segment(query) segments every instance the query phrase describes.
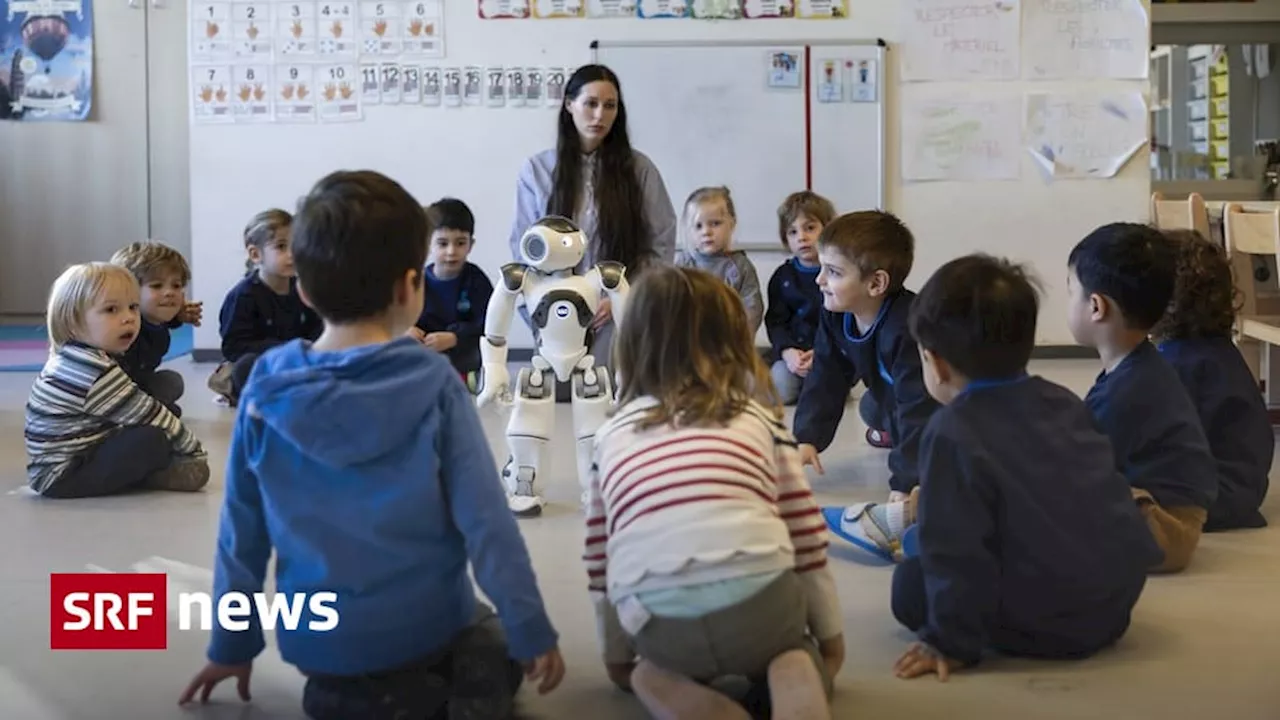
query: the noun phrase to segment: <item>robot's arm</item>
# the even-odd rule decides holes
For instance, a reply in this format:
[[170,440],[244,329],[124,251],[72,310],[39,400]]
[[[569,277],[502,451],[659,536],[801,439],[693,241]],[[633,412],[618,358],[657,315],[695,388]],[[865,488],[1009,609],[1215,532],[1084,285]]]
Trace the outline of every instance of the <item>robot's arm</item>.
[[626,278],[624,265],[616,262],[601,262],[596,267],[599,274],[601,288],[610,300],[612,309],[612,318],[615,325],[620,327],[629,289],[629,284]]
[[526,265],[512,263],[502,266],[500,281],[490,297],[485,316],[484,333],[480,341],[482,365],[506,365],[508,354],[508,335],[518,299],[522,296],[526,282]]

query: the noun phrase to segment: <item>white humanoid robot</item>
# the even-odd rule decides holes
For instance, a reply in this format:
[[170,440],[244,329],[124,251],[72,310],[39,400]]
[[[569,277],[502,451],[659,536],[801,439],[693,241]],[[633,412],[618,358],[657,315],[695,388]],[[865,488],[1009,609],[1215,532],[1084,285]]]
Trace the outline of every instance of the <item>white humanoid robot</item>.
[[[480,340],[482,367],[477,403],[481,408],[497,399],[514,405],[507,429],[510,456],[502,471],[511,510],[519,517],[539,516],[545,503],[535,485],[548,467],[548,445],[555,422],[555,381],[571,381],[578,478],[584,492],[589,479],[595,432],[604,422],[614,397],[607,368],[597,368],[587,345],[588,329],[600,302],[602,292],[610,299],[615,326],[620,322],[628,290],[624,266],[615,262],[601,262],[581,276],[574,271],[586,252],[586,237],[572,221],[552,215],[538,220],[523,235],[518,249],[523,262],[505,265],[487,311],[484,336]],[[507,336],[520,298],[529,310],[537,346],[529,367],[521,369],[512,398],[507,360]]]

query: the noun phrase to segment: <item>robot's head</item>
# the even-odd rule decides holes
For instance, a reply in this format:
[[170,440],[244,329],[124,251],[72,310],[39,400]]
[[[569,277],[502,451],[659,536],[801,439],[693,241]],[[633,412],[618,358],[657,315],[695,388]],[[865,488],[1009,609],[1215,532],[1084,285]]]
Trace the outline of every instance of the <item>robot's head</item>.
[[543,272],[552,272],[573,268],[579,263],[586,253],[586,236],[571,220],[558,216],[549,216],[536,221],[522,236],[519,248],[521,257],[524,262]]

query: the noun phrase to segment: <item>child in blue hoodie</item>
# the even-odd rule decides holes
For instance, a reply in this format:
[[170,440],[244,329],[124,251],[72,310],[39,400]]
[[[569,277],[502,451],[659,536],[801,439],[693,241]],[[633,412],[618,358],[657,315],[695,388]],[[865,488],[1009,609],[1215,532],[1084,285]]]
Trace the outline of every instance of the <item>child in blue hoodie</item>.
[[[544,693],[556,688],[565,673],[557,636],[545,612],[526,548],[507,505],[497,470],[470,395],[446,358],[404,334],[422,310],[428,222],[421,207],[399,184],[374,172],[337,172],[321,180],[301,202],[294,224],[294,254],[301,293],[323,318],[325,330],[315,342],[298,339],[263,353],[243,390],[230,448],[214,578],[214,595],[262,592],[270,552],[276,551],[276,588],[281,594],[336,592],[337,626],[327,631],[307,628],[315,614],[303,610],[297,628],[276,631],[281,655],[307,676],[303,708],[313,720],[363,718],[509,717],[522,670]],[[262,624],[251,614],[249,630],[213,629],[207,664],[182,695],[180,704],[234,676],[246,701],[251,662],[264,648]],[[468,574],[469,562],[481,587],[497,606],[497,615],[477,598]]]

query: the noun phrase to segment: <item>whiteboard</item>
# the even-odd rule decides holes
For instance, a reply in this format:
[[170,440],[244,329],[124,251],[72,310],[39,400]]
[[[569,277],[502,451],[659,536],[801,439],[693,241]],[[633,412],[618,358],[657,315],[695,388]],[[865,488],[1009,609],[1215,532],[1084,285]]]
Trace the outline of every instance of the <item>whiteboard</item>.
[[[599,41],[593,44],[595,61],[611,68],[621,79],[631,145],[651,158],[663,176],[679,216],[688,195],[701,186],[726,185],[730,188],[738,218],[735,246],[745,250],[780,250],[776,210],[788,194],[807,188],[832,200],[838,213],[885,208],[885,46],[881,40],[831,40],[795,43],[758,41],[687,42],[683,41]],[[792,53],[800,62],[794,88],[785,81],[770,83],[772,58],[776,52]],[[822,78],[829,66],[837,69],[840,91],[837,99]]]

